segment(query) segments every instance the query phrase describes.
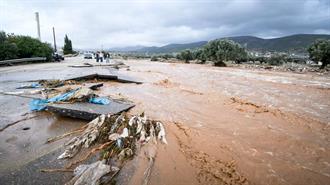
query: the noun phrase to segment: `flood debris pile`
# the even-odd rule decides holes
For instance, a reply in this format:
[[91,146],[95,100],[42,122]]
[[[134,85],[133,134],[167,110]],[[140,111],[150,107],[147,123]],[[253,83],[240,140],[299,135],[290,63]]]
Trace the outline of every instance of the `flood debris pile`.
[[57,88],[66,85],[72,85],[77,83],[73,81],[68,81],[56,79],[52,80],[42,80],[34,81],[33,83],[26,85],[21,86],[16,88],[17,89],[24,89],[41,88],[48,88],[46,89]]
[[99,146],[93,149],[83,158],[68,165],[67,168],[72,166],[85,160],[95,152],[101,150],[100,155],[100,161],[98,161],[89,165],[80,165],[74,169],[75,177],[67,184],[97,184],[104,183],[104,180],[111,181],[127,160],[132,159],[144,146],[146,156],[149,161],[149,164],[145,172],[145,177],[144,182],[146,185],[149,179],[156,154],[157,149],[156,144],[160,142],[167,145],[166,134],[164,126],[160,121],[150,120],[142,113],[141,115],[129,116],[125,113],[118,115],[102,115],[90,122],[88,124],[86,128],[80,135],[73,138],[65,144],[65,151],[57,159],[73,158],[82,148],[89,148],[93,145]]

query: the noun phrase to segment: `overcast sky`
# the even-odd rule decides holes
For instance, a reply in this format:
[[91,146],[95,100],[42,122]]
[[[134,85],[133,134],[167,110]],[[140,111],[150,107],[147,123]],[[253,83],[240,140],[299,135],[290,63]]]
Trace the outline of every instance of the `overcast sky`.
[[37,31],[34,11],[40,12],[41,36],[42,40],[52,43],[52,26],[56,28],[57,41],[59,45],[63,44],[64,35],[67,34],[72,41],[74,48],[100,48],[103,44],[104,48],[140,45],[153,46],[159,46],[171,43],[184,43],[230,36],[252,35],[267,38],[282,36],[299,33],[317,33],[330,34],[330,0],[194,0],[146,0],[142,1],[114,0],[70,0],[26,0],[22,1],[8,0],[0,0],[0,29],[10,33],[26,35],[37,37]]

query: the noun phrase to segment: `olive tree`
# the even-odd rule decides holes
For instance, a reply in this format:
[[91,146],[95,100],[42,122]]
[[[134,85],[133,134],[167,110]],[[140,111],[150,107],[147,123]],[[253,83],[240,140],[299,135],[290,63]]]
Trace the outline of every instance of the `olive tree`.
[[207,59],[205,53],[203,49],[200,49],[193,51],[192,55],[193,53],[193,59],[195,59],[201,61],[201,63],[205,63]]
[[326,67],[326,65],[330,63],[330,40],[316,40],[308,49],[310,59],[316,62],[322,62],[320,69],[322,69]]
[[247,53],[244,48],[240,46],[240,44],[233,42],[235,41],[227,40],[223,39],[225,40],[216,39],[207,43],[204,47],[204,52],[206,56],[207,59],[212,61],[214,62],[216,66],[226,66],[224,62],[225,61],[234,61],[238,63],[242,62],[247,60]]
[[181,52],[177,55],[177,57],[178,59],[183,60],[187,63],[189,63],[190,60],[193,60],[193,55],[191,51],[189,50],[185,50]]

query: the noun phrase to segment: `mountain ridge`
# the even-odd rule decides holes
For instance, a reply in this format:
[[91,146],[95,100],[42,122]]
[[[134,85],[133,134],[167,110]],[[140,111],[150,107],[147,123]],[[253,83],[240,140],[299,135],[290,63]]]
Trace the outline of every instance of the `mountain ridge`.
[[[330,35],[324,34],[296,34],[282,37],[266,39],[253,36],[245,36],[223,37],[218,39],[227,39],[232,40],[240,44],[245,47],[249,50],[256,51],[279,51],[277,52],[290,51],[303,53],[307,52],[307,47],[311,44],[318,39],[330,39]],[[199,41],[197,42],[186,43],[180,44],[175,43],[173,44],[168,44],[160,47],[154,46],[146,47],[140,46],[134,50],[123,49],[122,51],[134,52],[141,53],[146,53],[150,54],[155,53],[172,53],[179,52],[186,49],[196,49],[201,47],[205,45],[209,41]]]

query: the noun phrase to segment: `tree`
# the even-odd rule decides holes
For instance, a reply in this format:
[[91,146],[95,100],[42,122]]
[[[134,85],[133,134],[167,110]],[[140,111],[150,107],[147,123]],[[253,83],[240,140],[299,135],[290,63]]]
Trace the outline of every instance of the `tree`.
[[316,62],[322,62],[320,69],[322,69],[326,67],[326,65],[330,63],[330,40],[316,40],[308,49],[310,59]]
[[64,42],[63,53],[66,54],[72,54],[74,53],[72,47],[72,41],[67,37],[69,36],[65,35]]
[[183,60],[187,63],[189,63],[189,61],[193,59],[193,55],[191,51],[189,50],[185,50],[181,52],[177,55],[177,57],[178,59]]
[[203,49],[200,49],[193,51],[193,59],[196,59],[201,61],[201,63],[205,63],[207,59],[205,53]]
[[223,40],[217,39],[207,43],[204,47],[204,52],[206,56],[207,59],[210,60],[214,62],[216,66],[225,66],[227,65],[223,62],[225,61],[229,61],[231,60],[236,62],[239,63],[247,60],[247,53],[244,48],[240,46],[240,44],[233,42],[235,41],[227,40]]
[[8,42],[8,40],[7,36],[5,32],[1,31],[0,34],[0,60],[3,60],[14,59],[18,57],[18,49],[16,45],[16,44]]

